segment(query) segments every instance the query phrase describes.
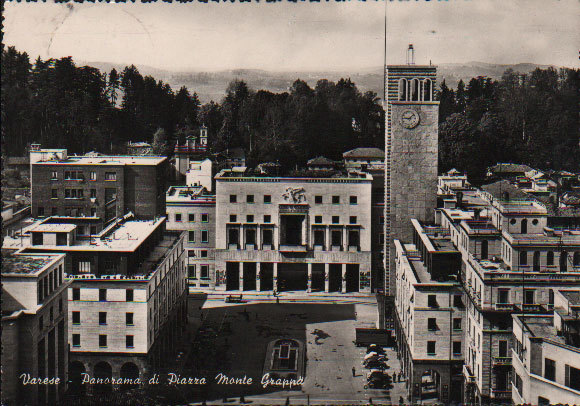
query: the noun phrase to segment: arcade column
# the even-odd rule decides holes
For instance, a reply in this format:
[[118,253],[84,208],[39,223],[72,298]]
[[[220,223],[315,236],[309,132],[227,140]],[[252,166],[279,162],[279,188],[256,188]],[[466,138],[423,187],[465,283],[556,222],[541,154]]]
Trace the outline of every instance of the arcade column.
[[324,265],[325,279],[325,292],[328,293],[329,291],[329,273],[330,265],[329,263],[325,263]]
[[341,265],[341,271],[342,283],[342,287],[341,291],[342,293],[346,293],[346,269],[347,265],[344,263],[342,264]]
[[239,262],[239,290],[241,291],[245,290],[243,289],[244,273],[244,264],[243,262]]
[[307,282],[307,292],[310,293],[311,293],[312,289],[312,263],[308,263],[307,266],[308,277]]
[[278,277],[278,263],[274,262],[273,265],[273,287],[274,291],[278,291],[278,283],[277,285]]
[[261,291],[261,264],[262,263],[258,262],[256,264],[256,289],[257,291]]

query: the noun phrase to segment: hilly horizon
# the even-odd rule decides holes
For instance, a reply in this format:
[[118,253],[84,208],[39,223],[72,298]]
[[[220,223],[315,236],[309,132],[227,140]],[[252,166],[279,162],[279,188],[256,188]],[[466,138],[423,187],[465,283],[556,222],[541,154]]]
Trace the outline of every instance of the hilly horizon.
[[[304,80],[313,88],[320,79],[336,81],[342,78],[350,78],[357,86],[361,92],[372,91],[382,98],[383,86],[382,66],[361,69],[357,72],[335,71],[271,71],[260,69],[229,69],[212,72],[194,70],[172,71],[136,64],[139,71],[143,76],[149,75],[170,85],[176,91],[184,85],[192,93],[197,93],[202,104],[211,101],[220,102],[224,96],[228,84],[234,79],[243,79],[253,90],[265,90],[278,93],[287,91],[294,81],[298,79]],[[504,72],[510,68],[519,73],[528,73],[538,68],[546,68],[551,66],[531,63],[499,64],[473,61],[465,63],[445,63],[437,65],[438,69],[438,84],[445,80],[448,87],[455,88],[461,79],[466,83],[473,77],[485,76],[495,79],[500,79]],[[104,62],[83,62],[76,63],[80,66],[84,65],[96,67],[103,72],[109,72],[114,68],[120,73],[128,64],[119,64]]]

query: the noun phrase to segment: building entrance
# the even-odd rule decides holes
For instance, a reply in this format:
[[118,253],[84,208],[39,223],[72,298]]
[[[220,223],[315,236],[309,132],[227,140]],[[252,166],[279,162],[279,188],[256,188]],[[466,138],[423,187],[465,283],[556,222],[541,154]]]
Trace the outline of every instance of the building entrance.
[[308,273],[306,264],[298,264],[278,263],[278,291],[288,291],[307,290],[307,281]]
[[330,264],[329,269],[329,292],[340,292],[342,289],[342,264]]
[[324,264],[312,264],[312,268],[311,291],[324,291],[325,287],[325,279]]
[[243,264],[243,290],[246,291],[256,290],[256,262],[247,262]]
[[346,292],[359,292],[359,264],[348,264],[346,270]]
[[273,263],[261,263],[260,278],[260,291],[272,291],[274,287],[273,286]]
[[226,262],[226,290],[239,290],[239,263],[235,262]]

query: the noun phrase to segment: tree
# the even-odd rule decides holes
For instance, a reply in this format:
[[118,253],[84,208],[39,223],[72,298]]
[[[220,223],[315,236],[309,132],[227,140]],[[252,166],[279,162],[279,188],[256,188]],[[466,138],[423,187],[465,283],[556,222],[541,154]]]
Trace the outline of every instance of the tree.
[[153,141],[152,146],[153,154],[161,156],[167,156],[170,148],[167,135],[163,128],[158,128],[155,133],[153,137]]

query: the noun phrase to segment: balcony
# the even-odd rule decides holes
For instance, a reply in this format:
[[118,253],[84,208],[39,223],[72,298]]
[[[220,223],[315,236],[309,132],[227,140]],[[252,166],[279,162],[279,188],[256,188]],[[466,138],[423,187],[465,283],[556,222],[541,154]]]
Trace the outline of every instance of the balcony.
[[497,399],[502,399],[506,400],[507,399],[511,399],[511,394],[512,394],[511,390],[500,390],[492,389],[492,398]]
[[493,366],[511,366],[512,362],[512,361],[511,357],[492,357],[492,362]]
[[463,367],[463,374],[466,380],[466,383],[469,384],[475,384],[475,380],[476,378],[475,376],[468,365],[464,364]]
[[279,248],[280,253],[281,252],[305,252],[308,250],[307,249],[306,245],[295,245],[285,244],[281,244]]
[[524,312],[529,312],[540,313],[547,312],[543,305],[539,304],[522,304],[521,307],[521,311]]
[[494,309],[497,311],[513,311],[515,307],[513,303],[495,303],[494,305]]

